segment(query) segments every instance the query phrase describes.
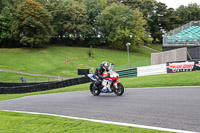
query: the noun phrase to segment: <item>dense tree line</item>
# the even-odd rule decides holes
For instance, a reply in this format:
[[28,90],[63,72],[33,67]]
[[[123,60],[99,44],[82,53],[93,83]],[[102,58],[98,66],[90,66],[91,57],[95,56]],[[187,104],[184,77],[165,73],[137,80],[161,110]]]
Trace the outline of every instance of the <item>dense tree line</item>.
[[108,46],[115,49],[122,49],[126,48],[125,44],[128,42],[132,43],[133,47],[140,44],[144,44],[145,45],[151,43],[162,42],[162,34],[175,28],[194,20],[199,20],[200,16],[200,6],[196,4],[190,4],[187,6],[181,6],[177,9],[169,8],[163,3],[158,2],[155,0],[5,0],[0,0],[0,47],[19,47],[24,46],[35,47],[42,44],[59,43],[72,45],[91,46],[89,45],[98,46]]

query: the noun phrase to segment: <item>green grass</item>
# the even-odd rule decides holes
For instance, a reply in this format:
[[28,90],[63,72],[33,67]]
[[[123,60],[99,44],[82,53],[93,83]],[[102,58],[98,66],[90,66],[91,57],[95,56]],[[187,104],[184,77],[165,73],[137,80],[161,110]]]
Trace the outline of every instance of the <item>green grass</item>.
[[21,82],[20,78],[23,77],[26,79],[26,82],[46,82],[53,81],[62,80],[57,78],[52,77],[48,77],[34,76],[21,74],[6,72],[2,71],[1,73],[0,71],[0,82],[12,82],[19,83]]
[[0,132],[3,133],[164,133],[164,131],[153,130],[124,126],[113,125],[87,121],[82,120],[78,120],[66,118],[52,116],[44,115],[38,115],[19,113],[0,111],[0,119],[1,117],[0,126]]
[[[109,62],[112,62],[119,66],[127,64],[127,51],[117,51],[101,49],[94,49],[94,59],[88,57],[87,53],[89,49],[87,48],[76,47],[54,46],[50,47],[37,49],[24,48],[8,49],[0,49],[0,54],[1,58],[0,63],[0,69],[26,72],[40,74],[54,75],[58,75],[59,72],[61,76],[70,77],[77,77],[77,69],[81,69],[91,67],[97,67],[101,62],[105,60]],[[0,111],[0,132],[5,133],[11,133],[15,132],[19,133],[30,132],[36,133],[49,132],[60,132],[58,133],[69,132],[74,133],[85,132],[92,133],[90,132],[100,133],[104,132],[109,133],[125,133],[129,132],[140,133],[146,132],[147,133],[156,133],[161,131],[152,130],[106,124],[96,123],[86,121],[63,118],[43,115],[36,115],[17,113],[8,112]],[[200,72],[188,72],[186,73],[181,73],[162,75],[128,78],[124,79],[120,79],[123,85],[127,88],[153,87],[174,86],[199,86],[200,84],[198,80],[200,77]],[[88,90],[89,94],[89,83],[85,84],[68,87],[46,91],[29,93],[21,94],[0,94],[0,101],[5,100],[27,96],[43,94],[66,92]],[[142,48],[135,48],[130,54],[130,61],[131,63],[150,60],[150,53],[155,52],[150,50]],[[10,81],[15,82],[20,82],[19,78],[26,75],[18,74],[14,74],[3,72],[1,72],[1,78],[5,83]],[[69,59],[69,63],[67,67],[67,73],[65,73],[65,65],[62,61],[66,58]],[[34,79],[40,77],[30,76],[25,76],[33,81]],[[160,49],[160,46],[151,46],[156,49]],[[47,79],[45,77],[39,80],[42,81]]]
[[[195,71],[193,72],[189,72],[175,73],[159,75],[149,76],[140,77],[126,78],[119,79],[119,81],[121,81],[125,88],[140,88],[155,87],[182,86],[200,86],[200,81],[199,83],[200,75],[200,71]],[[88,93],[90,93],[89,90],[89,83],[85,84],[84,84],[73,86],[57,89],[50,90],[46,91],[37,92],[21,94],[0,94],[0,101],[10,99],[22,97],[27,96],[43,94],[56,93],[64,92],[79,91],[88,90]]]
[[176,86],[200,86],[200,81],[199,83],[200,75],[200,71],[195,71],[191,72],[188,72],[174,73],[159,75],[148,76],[138,77],[133,78],[121,79],[121,81],[127,89],[128,88],[135,88],[152,87],[159,87]]
[[[127,52],[125,51],[121,51],[111,50],[105,49],[93,48],[94,54],[94,58],[90,58],[87,53],[89,49],[89,48],[76,47],[56,46],[49,46],[45,48],[37,48],[33,49],[29,48],[20,48],[4,49],[0,49],[0,58],[1,56],[0,65],[0,70],[9,70],[25,72],[31,73],[42,74],[53,75],[57,75],[59,74],[64,77],[76,77],[77,75],[77,69],[89,69],[87,68],[92,67],[96,68],[101,62],[106,61],[115,63],[116,66],[125,65],[123,64],[128,64],[127,59]],[[131,63],[145,60],[150,60],[150,55],[153,51],[147,49],[140,47],[142,48],[134,48],[132,53],[131,51],[130,56],[130,61]],[[65,72],[65,63],[62,61],[67,58],[68,60],[69,58],[69,62],[67,65],[67,72]]]
[[162,51],[163,51],[162,48],[162,44],[152,44],[148,47],[150,47],[157,50]]
[[[147,133],[156,133],[158,132],[163,133],[160,131],[145,129],[136,128],[123,126],[119,126],[107,124],[95,123],[87,121],[77,120],[70,119],[50,116],[38,115],[25,114],[17,113],[13,113],[0,111],[0,119],[1,117],[0,126],[0,132],[6,133],[19,132],[17,133],[30,132],[61,132],[59,133],[68,132],[78,133],[81,132],[86,132],[90,133],[91,132],[100,133],[104,132],[109,133],[125,133],[129,132],[140,133],[146,132]],[[121,79],[120,80],[126,88],[154,87],[175,86],[200,86],[200,82],[197,81],[200,79],[200,71],[196,71],[194,72],[190,72],[176,73],[161,75],[150,76]],[[64,92],[77,91],[88,90],[89,94],[89,83],[85,84],[68,87],[46,91],[30,93],[22,94],[6,94],[8,95],[2,94],[0,96],[0,101],[10,99],[22,97],[27,96],[42,94],[57,93]]]

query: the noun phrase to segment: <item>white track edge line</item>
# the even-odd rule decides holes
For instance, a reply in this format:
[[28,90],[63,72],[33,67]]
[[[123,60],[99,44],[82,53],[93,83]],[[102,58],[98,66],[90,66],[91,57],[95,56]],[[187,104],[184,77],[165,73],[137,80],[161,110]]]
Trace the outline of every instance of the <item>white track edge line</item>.
[[139,88],[124,88],[127,89],[142,89],[140,90],[145,89],[165,89],[178,88],[176,89],[181,88],[189,88],[187,87],[194,88],[200,88],[200,86],[175,86],[173,87],[153,87]]
[[141,125],[126,123],[117,122],[109,121],[100,120],[92,119],[84,118],[69,116],[62,115],[52,114],[47,113],[31,112],[22,111],[6,110],[0,110],[3,111],[11,112],[22,113],[34,114],[41,115],[47,115],[60,117],[67,118],[82,120],[88,120],[86,121],[96,122],[108,124],[120,125],[125,126],[135,127],[140,128],[151,129],[155,130],[166,131],[180,133],[197,133],[199,132],[189,131],[183,130],[173,129],[167,128],[157,127],[149,126]]

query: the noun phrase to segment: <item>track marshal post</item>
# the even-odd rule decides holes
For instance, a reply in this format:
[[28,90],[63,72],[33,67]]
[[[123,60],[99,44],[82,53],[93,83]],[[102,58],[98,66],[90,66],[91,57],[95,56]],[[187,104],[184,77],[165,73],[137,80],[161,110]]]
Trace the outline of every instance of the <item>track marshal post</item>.
[[66,59],[62,62],[65,62],[65,72],[67,72],[67,63],[69,63],[68,59]]

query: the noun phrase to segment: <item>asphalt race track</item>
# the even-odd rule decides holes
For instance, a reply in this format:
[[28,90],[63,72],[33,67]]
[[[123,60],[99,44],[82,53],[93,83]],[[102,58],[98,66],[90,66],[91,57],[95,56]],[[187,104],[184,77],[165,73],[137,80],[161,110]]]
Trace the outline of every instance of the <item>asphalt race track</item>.
[[0,110],[7,110],[20,111],[35,112],[55,114],[62,115],[85,118],[118,122],[136,124],[150,126],[183,130],[200,132],[200,87],[175,87],[171,88],[157,88],[135,89],[125,89],[124,95],[119,97],[114,94],[100,94],[100,96],[93,96],[89,91],[61,93],[41,95],[31,96],[15,99],[3,101],[0,101]]

